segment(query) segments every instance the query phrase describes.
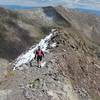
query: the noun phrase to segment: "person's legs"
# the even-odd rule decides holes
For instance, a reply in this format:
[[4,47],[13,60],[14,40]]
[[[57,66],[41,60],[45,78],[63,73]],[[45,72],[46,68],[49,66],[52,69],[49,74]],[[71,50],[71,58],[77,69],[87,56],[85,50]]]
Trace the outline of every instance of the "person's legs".
[[42,57],[43,56],[40,56],[39,63],[39,67],[41,67]]
[[37,59],[37,63],[38,67],[41,67],[42,56],[38,56]]
[[39,66],[39,56],[37,56],[37,66]]

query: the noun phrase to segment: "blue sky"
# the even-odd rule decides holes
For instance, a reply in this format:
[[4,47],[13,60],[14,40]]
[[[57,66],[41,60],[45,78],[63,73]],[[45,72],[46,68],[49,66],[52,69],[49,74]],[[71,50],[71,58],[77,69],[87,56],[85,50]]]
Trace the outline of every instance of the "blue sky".
[[72,8],[83,8],[87,9],[100,10],[100,0],[0,0],[0,5],[10,5],[25,6],[33,7],[37,6],[41,6],[56,5],[62,5]]

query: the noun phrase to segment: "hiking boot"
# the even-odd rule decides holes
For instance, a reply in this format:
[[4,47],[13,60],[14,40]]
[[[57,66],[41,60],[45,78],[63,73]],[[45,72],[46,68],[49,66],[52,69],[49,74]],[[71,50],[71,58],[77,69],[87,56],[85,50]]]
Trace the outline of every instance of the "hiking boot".
[[39,68],[41,68],[41,65],[39,65]]
[[38,68],[41,68],[41,65],[37,65]]

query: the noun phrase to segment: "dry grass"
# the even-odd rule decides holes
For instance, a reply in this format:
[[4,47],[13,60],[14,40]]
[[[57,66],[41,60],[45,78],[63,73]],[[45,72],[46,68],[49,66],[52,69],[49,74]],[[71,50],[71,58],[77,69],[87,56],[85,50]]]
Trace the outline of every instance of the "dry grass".
[[4,74],[5,78],[7,78],[15,76],[15,72],[14,71],[11,71],[7,72]]

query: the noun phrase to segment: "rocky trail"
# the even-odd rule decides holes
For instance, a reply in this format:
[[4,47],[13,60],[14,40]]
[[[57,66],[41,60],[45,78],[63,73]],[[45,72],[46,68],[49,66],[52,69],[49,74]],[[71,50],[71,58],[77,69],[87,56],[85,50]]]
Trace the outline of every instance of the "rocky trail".
[[30,62],[32,63],[23,64],[15,70],[9,73],[11,74],[7,76],[5,81],[2,82],[2,90],[0,90],[0,100],[79,100],[77,95],[73,89],[72,85],[71,84],[70,80],[67,79],[60,73],[55,65],[55,59],[56,55],[53,53],[52,49],[50,49],[51,51],[45,55],[44,62],[44,66],[43,64],[42,68],[38,68],[35,61]]
[[[64,64],[66,65],[66,61],[70,63],[70,54],[68,51],[72,50],[73,49],[68,49],[68,50],[67,53],[64,47],[62,47],[61,43],[57,43],[57,40],[59,40],[59,36],[58,33],[61,34],[57,31],[52,33],[55,34],[55,33],[57,34],[53,37],[47,42],[43,42],[41,43],[43,48],[45,52],[45,56],[43,60],[43,64],[41,68],[38,68],[36,64],[36,61],[34,61],[31,59],[29,60],[26,56],[28,54],[29,54],[28,57],[30,57],[30,53],[25,52],[17,59],[15,61],[12,65],[14,65],[13,67],[14,69],[6,73],[3,81],[1,82],[0,83],[0,100],[92,100],[87,91],[80,91],[80,93],[77,92],[73,86],[69,76],[67,76],[67,72],[66,69],[67,67],[64,68]],[[63,58],[64,58],[66,54],[67,54],[68,58],[65,62]],[[25,60],[25,56],[27,60],[28,61],[24,60],[26,62],[22,62],[23,57]],[[70,69],[67,70],[71,73],[72,73],[72,69],[68,67]],[[35,50],[33,49],[32,49],[27,52],[32,52]],[[48,45],[43,45],[46,43]],[[59,64],[59,59],[61,60]],[[72,59],[73,63],[74,65],[74,61]],[[27,62],[30,61],[31,61],[31,63]],[[65,70],[63,72],[63,68]],[[62,41],[63,43],[65,42],[63,41]],[[46,40],[45,38],[44,40]]]

